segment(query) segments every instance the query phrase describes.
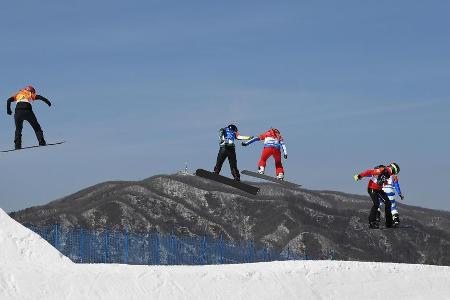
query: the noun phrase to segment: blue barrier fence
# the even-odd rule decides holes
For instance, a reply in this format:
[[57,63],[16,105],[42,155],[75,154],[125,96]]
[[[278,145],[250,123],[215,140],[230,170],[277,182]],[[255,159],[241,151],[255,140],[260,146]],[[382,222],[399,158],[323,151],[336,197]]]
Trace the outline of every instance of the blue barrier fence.
[[[174,234],[161,234],[157,232],[136,234],[127,231],[121,232],[117,231],[76,228],[63,228],[59,225],[47,226],[40,226],[28,225],[27,227],[38,234],[63,254],[76,263],[115,263],[149,265],[196,265],[241,263],[264,262],[280,260],[304,260],[313,259],[305,253],[297,253],[289,249],[279,252],[260,245],[256,245],[253,241],[234,242],[225,240],[221,236],[218,240],[207,236],[196,237],[184,236],[178,236]],[[334,251],[330,249],[322,259],[334,259]]]

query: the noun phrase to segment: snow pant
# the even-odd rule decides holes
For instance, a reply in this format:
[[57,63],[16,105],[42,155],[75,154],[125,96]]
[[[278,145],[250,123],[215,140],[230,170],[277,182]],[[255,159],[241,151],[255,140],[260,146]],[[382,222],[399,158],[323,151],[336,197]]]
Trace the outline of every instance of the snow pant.
[[391,203],[388,197],[384,191],[382,190],[370,189],[369,187],[368,192],[373,202],[373,206],[372,206],[369,217],[369,222],[370,224],[379,222],[379,217],[377,218],[378,209],[380,205],[380,200],[384,203],[385,209],[385,223],[387,227],[388,227],[392,226],[392,222]]
[[14,117],[15,121],[16,130],[15,131],[15,139],[14,141],[16,148],[21,148],[22,140],[23,121],[28,121],[34,130],[40,146],[46,144],[44,137],[43,132],[39,123],[34,113],[31,109],[16,109]]
[[214,173],[219,174],[221,170],[223,164],[226,158],[227,159],[228,157],[230,168],[232,175],[236,181],[240,181],[240,175],[239,171],[237,167],[237,161],[235,147],[229,147],[223,146],[225,147],[220,147],[220,149],[218,153],[217,158],[216,164],[214,168]]
[[281,150],[277,148],[273,147],[265,147],[263,150],[260,160],[258,164],[258,167],[264,167],[265,169],[267,160],[270,156],[273,156],[275,161],[276,175],[283,173],[284,175],[284,170],[282,165],[281,156]]
[[389,199],[391,203],[391,211],[392,215],[398,214],[398,209],[397,204],[395,198],[395,189],[391,187],[383,187],[383,191],[385,192]]

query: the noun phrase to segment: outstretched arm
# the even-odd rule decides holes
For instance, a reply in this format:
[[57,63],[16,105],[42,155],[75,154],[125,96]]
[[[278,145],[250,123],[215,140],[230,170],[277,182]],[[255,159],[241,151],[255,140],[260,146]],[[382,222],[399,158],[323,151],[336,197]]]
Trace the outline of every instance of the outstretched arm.
[[359,180],[365,177],[380,175],[383,171],[383,169],[381,168],[377,169],[369,169],[359,174],[355,175],[354,174],[354,179],[357,180]]
[[396,175],[393,181],[393,185],[397,193],[402,200],[404,199],[404,197],[401,191],[399,183],[397,178]]
[[235,139],[242,140],[249,140],[254,137],[250,136],[243,136],[239,135],[235,137],[237,138]]
[[7,114],[10,115],[12,114],[11,105],[12,102],[14,102],[14,97],[10,97],[7,101]]
[[282,141],[280,142],[283,150],[285,160],[286,159],[287,159],[288,154],[287,153],[287,149],[285,144],[284,141]]
[[243,146],[247,146],[255,142],[260,140],[260,138],[258,137],[254,137],[252,138],[247,141],[242,143]]
[[46,103],[49,107],[51,106],[51,102],[46,98],[40,95],[36,95],[36,100],[40,100]]
[[239,134],[241,133],[237,132],[236,133],[236,139],[239,140],[249,140],[253,138],[253,136],[244,136]]

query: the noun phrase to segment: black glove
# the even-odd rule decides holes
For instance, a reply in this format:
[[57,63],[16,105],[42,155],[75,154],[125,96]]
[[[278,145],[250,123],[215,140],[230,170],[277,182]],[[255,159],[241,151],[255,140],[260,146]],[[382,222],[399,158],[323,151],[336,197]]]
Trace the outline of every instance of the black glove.
[[284,159],[287,159],[288,158],[287,154],[284,154]]
[[245,143],[247,142],[242,142],[243,143],[241,143],[243,147],[244,145],[244,147],[249,145]]
[[12,113],[12,112],[9,108],[7,111],[8,116],[9,115],[13,114]]
[[404,195],[400,194],[402,195],[399,195],[402,201],[403,199],[404,201]]
[[48,103],[49,108],[50,107],[52,106],[52,105],[50,101]]

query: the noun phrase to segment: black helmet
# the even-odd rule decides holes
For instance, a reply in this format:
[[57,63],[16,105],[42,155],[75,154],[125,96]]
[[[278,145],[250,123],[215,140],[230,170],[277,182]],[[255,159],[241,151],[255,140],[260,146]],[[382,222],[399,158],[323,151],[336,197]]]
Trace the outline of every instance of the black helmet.
[[400,170],[400,168],[398,164],[393,162],[393,164],[392,162],[389,166],[391,169],[393,174],[395,175],[399,174]]
[[232,124],[231,124],[226,127],[235,132],[239,131],[238,130],[238,129],[236,125]]

